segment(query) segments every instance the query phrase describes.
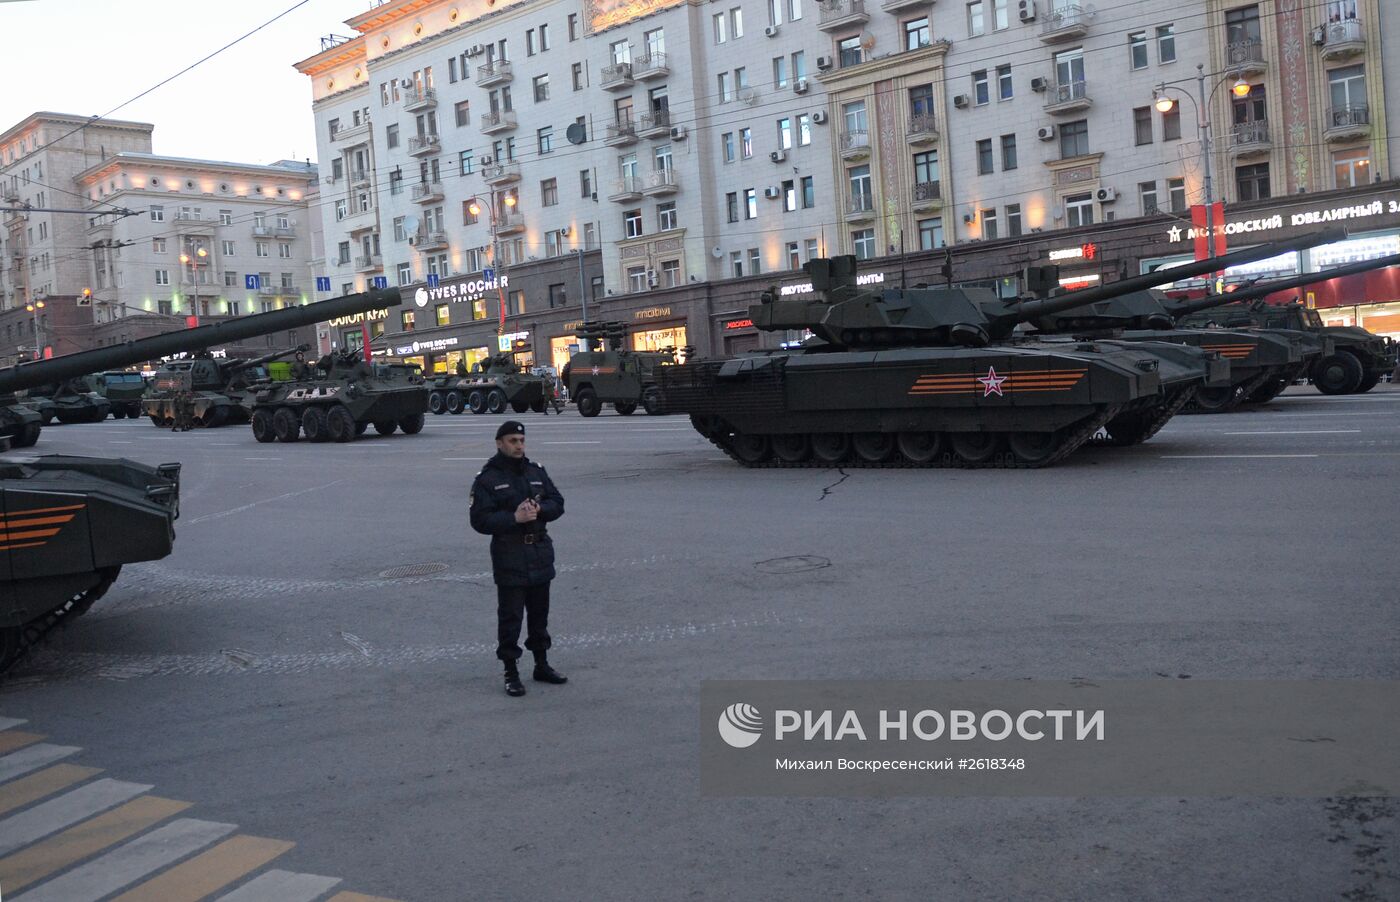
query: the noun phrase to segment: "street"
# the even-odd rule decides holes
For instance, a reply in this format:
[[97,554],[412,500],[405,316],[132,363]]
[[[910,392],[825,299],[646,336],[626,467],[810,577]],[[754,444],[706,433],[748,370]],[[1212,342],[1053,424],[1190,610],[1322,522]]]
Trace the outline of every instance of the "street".
[[553,589],[551,662],[571,678],[564,687],[529,682],[523,700],[502,694],[487,540],[467,525],[467,492],[503,416],[435,416],[418,436],[367,434],[351,444],[256,444],[245,425],[175,435],[144,420],[47,427],[34,451],[183,462],[179,537],[169,559],[127,567],[109,594],[0,683],[0,724],[77,750],[61,760],[190,804],[181,815],[292,844],[269,867],[339,880],[334,889],[404,900],[943,898],[1395,898],[1400,895],[1400,854],[1393,801],[1160,798],[704,799],[699,789],[697,702],[702,679],[1388,679],[1399,677],[1400,387],[1384,383],[1368,394],[1331,397],[1297,386],[1263,409],[1217,416],[1177,416],[1150,443],[1127,449],[1087,447],[1047,470],[744,470],[695,433],[684,417],[525,415],[527,455],[546,466],[566,499],[566,515],[552,526],[560,568]]

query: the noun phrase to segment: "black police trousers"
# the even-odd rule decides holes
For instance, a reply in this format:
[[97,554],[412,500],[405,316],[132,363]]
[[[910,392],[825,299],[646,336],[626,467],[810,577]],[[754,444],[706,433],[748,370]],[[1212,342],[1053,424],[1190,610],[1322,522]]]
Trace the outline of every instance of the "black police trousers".
[[522,625],[522,619],[526,620],[527,632],[525,647],[537,656],[549,649],[552,643],[547,630],[550,595],[550,583],[526,587],[498,586],[498,639],[497,658],[505,662],[514,662],[523,655],[518,642]]

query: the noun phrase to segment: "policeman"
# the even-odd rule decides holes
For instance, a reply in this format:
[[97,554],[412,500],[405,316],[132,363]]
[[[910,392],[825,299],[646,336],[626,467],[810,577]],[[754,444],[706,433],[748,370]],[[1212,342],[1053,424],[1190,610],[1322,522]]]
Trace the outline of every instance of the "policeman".
[[517,421],[505,421],[496,432],[497,452],[477,476],[471,490],[470,523],[477,532],[493,536],[490,547],[494,578],[498,593],[498,658],[503,662],[505,690],[508,696],[523,696],[526,691],[516,667],[522,653],[518,643],[523,618],[528,628],[525,646],[534,655],[534,681],[563,685],[568,679],[553,669],[546,658],[552,641],[547,630],[550,582],[555,576],[553,545],[544,525],[564,515],[564,500],[543,468],[524,456],[525,426]]

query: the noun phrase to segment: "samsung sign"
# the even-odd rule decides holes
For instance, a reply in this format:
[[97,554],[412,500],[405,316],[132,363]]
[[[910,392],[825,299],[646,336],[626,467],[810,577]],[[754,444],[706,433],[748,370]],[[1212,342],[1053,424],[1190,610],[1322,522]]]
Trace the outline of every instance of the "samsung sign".
[[[811,294],[814,290],[811,282],[804,282],[800,285],[786,285],[778,289],[778,296],[783,297],[790,297],[795,294]],[[881,272],[873,272],[860,276],[856,276],[856,285],[878,285],[885,281],[885,274]]]

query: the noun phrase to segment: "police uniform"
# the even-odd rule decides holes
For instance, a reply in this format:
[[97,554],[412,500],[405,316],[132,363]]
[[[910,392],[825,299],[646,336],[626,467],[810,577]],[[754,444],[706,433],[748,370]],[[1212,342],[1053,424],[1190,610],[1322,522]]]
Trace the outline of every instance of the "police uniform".
[[[514,459],[498,451],[477,475],[471,491],[470,522],[475,531],[492,536],[490,549],[494,579],[498,594],[498,657],[505,665],[508,686],[522,652],[518,644],[523,619],[527,630],[525,646],[535,657],[535,680],[560,683],[565,680],[549,667],[546,652],[552,645],[548,627],[550,581],[555,577],[554,548],[545,525],[564,515],[564,500],[543,467],[527,458]],[[533,497],[540,507],[536,521],[519,524],[514,513],[525,500]],[[506,421],[497,433],[497,439],[510,434],[524,434],[525,427],[517,421]]]

